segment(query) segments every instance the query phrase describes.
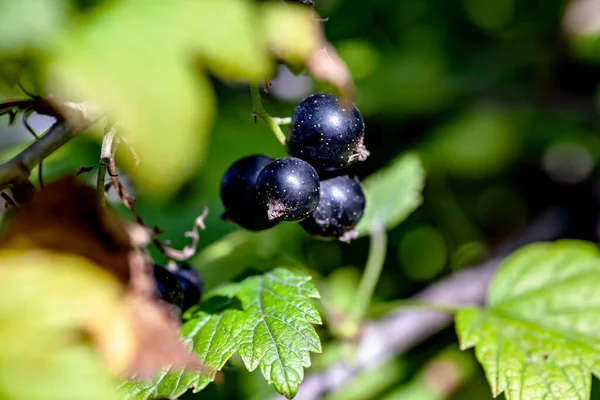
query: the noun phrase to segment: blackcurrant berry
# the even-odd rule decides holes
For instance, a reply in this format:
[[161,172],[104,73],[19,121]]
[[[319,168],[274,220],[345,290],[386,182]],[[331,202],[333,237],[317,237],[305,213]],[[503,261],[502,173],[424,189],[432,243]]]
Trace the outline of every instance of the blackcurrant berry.
[[153,265],[153,273],[158,297],[166,302],[176,306],[181,309],[183,305],[184,295],[179,280],[176,275],[171,272],[164,267],[159,265]]
[[354,228],[362,218],[366,203],[365,197],[360,183],[358,179],[347,176],[339,176],[333,178],[321,181],[320,188],[320,199],[319,204],[310,217],[300,222],[305,231],[314,236],[325,238],[338,238],[342,241],[348,241],[356,237]]
[[257,198],[267,212],[268,218],[273,220],[278,219],[286,221],[299,221],[309,216],[319,204],[319,177],[317,172],[311,165],[304,161],[293,157],[284,157],[275,160],[268,164],[260,173],[257,180]]
[[342,169],[346,167],[357,160],[365,160],[369,154],[363,143],[364,137],[364,121],[358,109],[353,104],[351,110],[342,106],[336,96],[329,94],[313,94],[300,102],[294,111],[288,134],[287,149],[290,155],[307,161],[319,171],[332,171]]
[[183,300],[182,311],[185,311],[199,303],[201,299],[203,291],[203,282],[199,273],[187,263],[178,263],[172,262],[167,265],[167,268],[178,278],[183,294]]
[[233,163],[227,170],[224,175],[221,182],[220,191],[221,200],[225,209],[222,219],[231,220],[247,230],[256,231],[264,230],[272,227],[276,225],[278,221],[269,219],[265,210],[257,200],[255,187],[257,178],[261,170],[274,159],[264,155],[251,155],[242,158]]

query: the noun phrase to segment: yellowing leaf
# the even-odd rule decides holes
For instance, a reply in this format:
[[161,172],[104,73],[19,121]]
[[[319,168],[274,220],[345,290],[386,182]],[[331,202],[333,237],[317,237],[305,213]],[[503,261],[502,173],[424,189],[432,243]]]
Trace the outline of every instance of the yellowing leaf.
[[207,0],[194,2],[191,6],[182,7],[182,11],[188,14],[181,16],[179,25],[187,23],[184,28],[194,51],[198,53],[201,61],[207,65],[214,74],[224,79],[236,81],[245,80],[259,80],[271,75],[274,70],[274,64],[270,58],[266,40],[260,27],[260,21],[262,17],[252,2],[245,0]]
[[[123,288],[117,279],[88,261],[80,257],[33,250],[27,252],[2,249],[0,253],[0,352],[0,391],[5,399],[110,399],[114,392],[116,383],[109,369],[103,362],[99,353],[83,340],[82,333],[88,333],[93,337],[98,333],[95,328],[110,330],[113,325],[114,316],[110,311],[115,308]],[[127,342],[127,336],[115,338]]]
[[306,7],[296,4],[268,4],[262,8],[266,35],[271,50],[279,57],[291,63],[304,63],[309,56],[321,45],[322,36],[318,25],[313,19],[313,17]]
[[[48,80],[52,86],[52,91],[72,99],[84,99],[100,106],[122,128],[119,133],[128,138],[140,157],[140,164],[134,177],[142,189],[152,189],[154,194],[167,196],[189,178],[200,165],[207,146],[206,138],[212,122],[214,97],[209,84],[202,74],[193,72],[189,47],[178,26],[182,10],[167,3],[155,2],[141,6],[138,0],[119,2],[94,16],[94,20],[82,26],[75,26],[65,37],[50,69]],[[132,158],[120,157],[129,161],[129,166],[133,165]],[[186,18],[194,18],[193,13]]]

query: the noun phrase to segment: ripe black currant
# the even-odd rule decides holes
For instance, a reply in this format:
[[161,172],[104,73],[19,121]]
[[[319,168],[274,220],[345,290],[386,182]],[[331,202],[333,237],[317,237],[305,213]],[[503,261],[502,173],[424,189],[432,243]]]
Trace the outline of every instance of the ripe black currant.
[[257,178],[261,170],[274,159],[264,155],[251,155],[242,158],[233,163],[227,170],[224,175],[221,182],[220,191],[221,200],[225,208],[225,212],[221,218],[231,220],[247,230],[256,231],[264,230],[272,227],[276,225],[278,221],[269,219],[266,212],[257,200],[255,187]]
[[288,134],[287,149],[290,155],[307,161],[319,171],[332,171],[344,168],[357,160],[363,161],[370,155],[363,144],[364,134],[364,121],[358,109],[353,104],[351,110],[341,105],[338,99],[335,95],[318,93],[309,96],[298,104],[293,114]]
[[185,311],[193,306],[197,305],[201,299],[203,291],[203,282],[201,277],[197,271],[187,263],[179,263],[171,262],[166,266],[178,279],[183,295],[182,311]]
[[260,173],[257,180],[257,198],[267,212],[268,218],[272,220],[278,219],[286,221],[299,221],[309,216],[319,204],[319,177],[317,171],[308,163],[300,159],[292,157],[284,157],[275,160],[268,164]]
[[319,204],[310,217],[300,222],[305,231],[314,236],[325,238],[338,238],[342,241],[348,241],[356,237],[354,229],[362,217],[365,209],[366,201],[362,187],[358,179],[347,176],[339,176],[333,178],[321,181],[320,188],[320,199]]
[[166,302],[176,306],[181,309],[184,301],[184,295],[178,277],[164,267],[159,265],[153,265],[153,273],[158,297]]

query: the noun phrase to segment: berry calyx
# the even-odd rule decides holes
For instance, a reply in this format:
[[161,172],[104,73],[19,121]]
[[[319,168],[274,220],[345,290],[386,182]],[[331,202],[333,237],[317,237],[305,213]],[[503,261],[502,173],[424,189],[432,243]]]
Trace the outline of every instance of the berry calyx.
[[357,161],[364,161],[369,154],[364,145],[364,122],[361,114],[355,105],[343,106],[337,97],[331,94],[318,93],[309,96],[300,102],[294,110],[288,134],[287,149],[290,155],[307,161],[319,171],[333,171],[342,169]]
[[279,222],[273,219],[269,219],[265,210],[257,200],[255,187],[258,176],[261,170],[271,162],[273,158],[263,155],[249,155],[238,160],[229,167],[222,178],[220,189],[220,197],[225,209],[222,219],[233,221],[243,228],[252,231],[260,231],[273,227]]
[[269,220],[300,221],[308,217],[315,209],[319,202],[319,177],[317,171],[309,163],[294,157],[284,157],[275,160],[268,164],[259,174],[256,185],[257,197],[267,214]]
[[321,181],[320,188],[320,199],[319,204],[310,217],[300,222],[305,231],[311,235],[323,238],[337,238],[342,241],[347,242],[357,237],[354,228],[361,219],[364,213],[366,202],[362,187],[358,179],[347,176],[339,176],[333,178]]
[[183,294],[182,311],[183,312],[196,305],[200,302],[203,292],[203,281],[199,273],[190,265],[186,263],[180,263],[170,262],[167,266],[168,270],[173,273],[178,280]]
[[177,276],[162,266],[154,264],[153,268],[153,272],[156,288],[156,294],[160,299],[181,309],[183,307],[184,297],[181,285]]

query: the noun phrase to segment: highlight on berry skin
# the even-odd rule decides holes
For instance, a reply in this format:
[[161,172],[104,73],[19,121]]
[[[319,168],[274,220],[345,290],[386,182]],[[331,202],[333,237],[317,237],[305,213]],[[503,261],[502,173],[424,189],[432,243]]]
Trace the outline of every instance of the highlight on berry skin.
[[290,155],[307,161],[319,171],[339,171],[358,161],[365,161],[369,154],[364,145],[365,125],[360,111],[353,104],[351,109],[344,108],[337,97],[331,94],[318,93],[308,96],[295,107],[288,133],[287,148]]
[[257,198],[267,213],[269,220],[279,220],[291,222],[300,221],[308,217],[317,206],[320,198],[318,173],[311,165],[300,159],[293,157],[283,157],[273,161],[262,170],[257,180]]
[[321,181],[320,188],[321,195],[319,204],[310,217],[300,222],[300,224],[307,233],[320,238],[334,238],[344,242],[348,242],[352,239],[356,238],[357,234],[354,229],[362,218],[366,205],[366,201],[360,180],[347,176],[339,176]]
[[221,219],[232,222],[249,231],[260,231],[272,228],[281,222],[298,222],[305,231],[316,238],[336,239],[347,243],[358,236],[355,227],[362,218],[366,202],[362,187],[358,178],[348,176],[346,171],[354,162],[366,160],[369,154],[364,145],[365,125],[362,115],[354,104],[342,104],[334,94],[315,93],[300,101],[294,109],[285,146],[287,156],[276,158],[260,154],[254,154],[243,157],[231,164],[224,174],[221,183],[220,194],[224,209]]

